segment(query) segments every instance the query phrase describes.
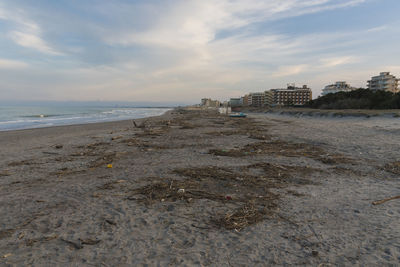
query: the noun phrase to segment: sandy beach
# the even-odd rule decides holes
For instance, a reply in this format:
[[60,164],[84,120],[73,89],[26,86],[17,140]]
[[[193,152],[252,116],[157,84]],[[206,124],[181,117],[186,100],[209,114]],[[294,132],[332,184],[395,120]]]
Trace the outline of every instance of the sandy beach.
[[397,117],[358,118],[299,117],[269,113],[252,113],[246,118],[230,118],[212,111],[176,109],[161,116],[133,121],[127,121],[0,132],[0,266],[168,266],[280,266],[299,265],[322,266],[398,266],[400,259],[400,198],[377,205],[372,202],[400,195],[400,123]]

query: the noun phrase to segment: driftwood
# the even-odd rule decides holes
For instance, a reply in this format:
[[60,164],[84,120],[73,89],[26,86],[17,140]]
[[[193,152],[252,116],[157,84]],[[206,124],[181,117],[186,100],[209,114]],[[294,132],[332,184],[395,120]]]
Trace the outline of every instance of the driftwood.
[[137,124],[133,119],[132,121],[133,125],[137,128],[146,128],[146,126],[147,120],[143,121],[141,124]]
[[391,200],[398,199],[400,199],[400,195],[398,196],[396,196],[380,200],[372,202],[373,205],[379,205]]

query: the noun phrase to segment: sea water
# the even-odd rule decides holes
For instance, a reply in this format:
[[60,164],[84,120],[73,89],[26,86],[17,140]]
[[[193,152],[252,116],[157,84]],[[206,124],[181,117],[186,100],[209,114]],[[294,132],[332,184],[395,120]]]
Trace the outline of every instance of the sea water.
[[86,106],[66,106],[58,105],[26,106],[16,105],[14,106],[0,105],[0,131],[36,128],[64,125],[80,124],[102,122],[142,118],[161,115],[172,108],[144,108],[132,107]]

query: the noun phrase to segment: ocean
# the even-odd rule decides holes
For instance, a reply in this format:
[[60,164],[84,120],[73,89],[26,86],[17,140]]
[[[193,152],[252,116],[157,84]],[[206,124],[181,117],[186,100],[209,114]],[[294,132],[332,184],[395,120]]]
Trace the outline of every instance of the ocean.
[[97,106],[64,106],[60,105],[24,106],[19,105],[11,106],[0,105],[0,131],[36,128],[64,125],[69,125],[91,123],[112,121],[142,118],[161,115],[172,108],[148,108]]

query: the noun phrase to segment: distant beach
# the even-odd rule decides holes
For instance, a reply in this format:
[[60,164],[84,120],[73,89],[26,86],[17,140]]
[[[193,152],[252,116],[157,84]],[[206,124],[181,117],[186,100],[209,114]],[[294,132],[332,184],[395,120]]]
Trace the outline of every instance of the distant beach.
[[400,200],[392,198],[400,194],[398,180],[400,173],[400,129],[397,118],[388,118],[383,125],[374,118],[359,118],[299,117],[268,113],[249,113],[247,118],[231,118],[212,110],[193,109],[172,109],[162,115],[149,118],[119,121],[0,132],[0,265],[107,266],[159,265],[216,266],[351,266],[396,266],[400,258]]

